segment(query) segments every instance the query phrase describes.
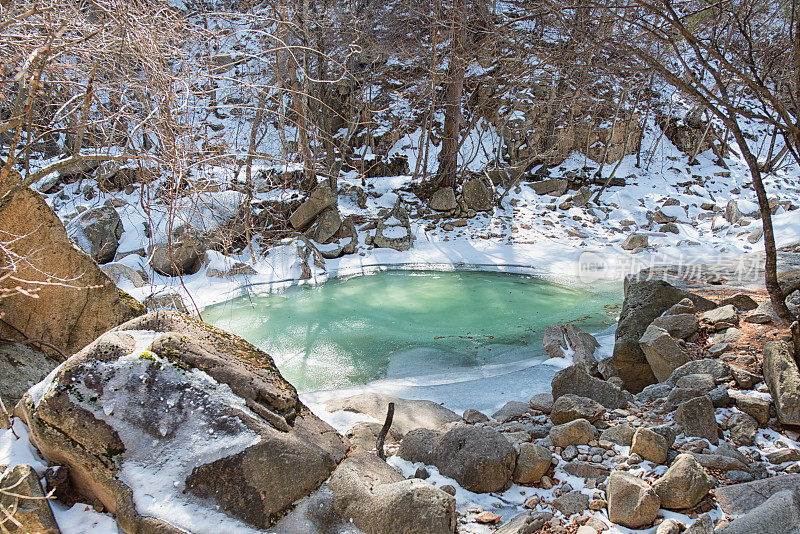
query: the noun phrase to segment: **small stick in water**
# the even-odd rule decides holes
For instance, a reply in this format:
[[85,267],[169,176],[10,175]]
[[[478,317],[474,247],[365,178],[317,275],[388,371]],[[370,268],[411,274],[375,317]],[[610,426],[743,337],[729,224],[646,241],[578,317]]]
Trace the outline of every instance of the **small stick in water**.
[[383,448],[385,439],[392,424],[395,405],[391,401],[388,405],[387,415],[383,426],[377,438],[376,447],[378,457],[385,461],[386,457]]

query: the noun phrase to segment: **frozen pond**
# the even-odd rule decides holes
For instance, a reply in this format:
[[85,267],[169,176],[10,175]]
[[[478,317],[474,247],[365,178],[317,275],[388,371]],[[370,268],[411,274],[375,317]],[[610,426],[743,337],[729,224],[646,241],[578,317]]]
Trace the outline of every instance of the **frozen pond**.
[[[438,390],[434,397],[448,396],[447,391],[457,384],[477,380],[481,387],[493,387],[491,378],[506,374],[531,375],[516,386],[530,390],[538,380],[548,384],[557,367],[542,364],[548,358],[541,345],[543,330],[554,323],[575,321],[592,334],[606,330],[612,325],[622,299],[621,284],[600,285],[587,288],[555,283],[528,276],[481,272],[389,271],[343,279],[334,279],[317,286],[297,286],[263,296],[243,297],[207,308],[202,315],[205,321],[241,336],[270,353],[284,376],[302,392],[343,389],[376,382],[412,385],[423,389],[405,396],[424,397],[432,386]],[[398,388],[387,387],[387,393]],[[508,381],[505,386],[515,389]]]

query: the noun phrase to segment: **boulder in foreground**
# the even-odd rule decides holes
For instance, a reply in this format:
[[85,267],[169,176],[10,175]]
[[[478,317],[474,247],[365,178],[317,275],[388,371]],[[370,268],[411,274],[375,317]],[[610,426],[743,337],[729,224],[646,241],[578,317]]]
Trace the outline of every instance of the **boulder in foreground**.
[[456,523],[455,498],[425,481],[418,479],[404,479],[402,475],[383,461],[371,454],[355,453],[343,461],[333,474],[327,486],[333,493],[333,508],[345,522],[350,522],[364,532],[375,534],[450,534],[455,531]]
[[87,498],[99,500],[113,514],[124,532],[178,532],[176,527],[198,533],[208,529],[222,513],[259,528],[269,527],[298,499],[317,489],[329,476],[349,448],[347,440],[313,414],[299,401],[296,390],[281,377],[270,356],[241,339],[177,312],[160,311],[137,318],[104,335],[65,362],[50,379],[29,390],[16,410],[29,426],[31,442],[53,463],[68,466],[77,489]]

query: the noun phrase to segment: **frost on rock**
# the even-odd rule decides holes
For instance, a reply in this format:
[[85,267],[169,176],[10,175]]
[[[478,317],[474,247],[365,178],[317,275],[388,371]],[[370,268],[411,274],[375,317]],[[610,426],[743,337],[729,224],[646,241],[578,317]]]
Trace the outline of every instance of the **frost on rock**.
[[125,532],[257,532],[270,527],[290,510],[293,503],[317,490],[348,451],[349,442],[300,403],[296,390],[282,378],[270,356],[242,340],[181,313],[160,311],[137,318],[105,334],[66,361],[54,374],[25,396],[20,404],[20,415],[30,429],[31,441],[46,459],[70,469],[78,491],[88,499],[99,499]]
[[212,509],[185,491],[185,481],[194,468],[240,452],[260,441],[260,437],[245,426],[239,418],[233,415],[231,407],[250,414],[243,400],[232,393],[229,386],[218,383],[206,373],[196,369],[186,370],[148,351],[140,349],[141,341],[137,340],[137,351],[111,362],[96,361],[85,364],[85,373],[70,396],[75,403],[87,409],[114,429],[123,441],[125,452],[117,477],[132,489],[135,506],[140,514],[164,518],[171,524],[194,533],[219,532],[223,525],[229,532],[258,532]]

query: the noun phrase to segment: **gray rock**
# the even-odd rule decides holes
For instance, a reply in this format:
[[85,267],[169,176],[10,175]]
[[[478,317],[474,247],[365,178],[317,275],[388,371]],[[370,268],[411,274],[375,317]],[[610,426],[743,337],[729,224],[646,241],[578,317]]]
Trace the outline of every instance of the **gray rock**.
[[730,406],[731,400],[729,395],[727,386],[725,384],[721,384],[709,393],[710,398],[711,397],[713,406],[716,408],[726,408]]
[[429,204],[430,208],[435,211],[448,211],[455,210],[458,206],[454,191],[452,187],[443,187],[436,190],[431,197]]
[[781,475],[751,482],[724,486],[718,488],[714,491],[717,502],[725,514],[735,516],[746,514],[754,508],[764,503],[771,495],[785,490],[800,491],[800,474],[793,474],[789,475]]
[[613,426],[603,431],[600,436],[600,440],[609,441],[618,445],[625,446],[631,446],[635,430],[633,426],[628,423],[623,423]]
[[681,532],[682,526],[677,520],[669,518],[671,519],[666,519],[659,524],[656,530],[655,534],[678,534]]
[[567,517],[571,516],[575,514],[579,514],[588,509],[590,500],[588,495],[583,494],[579,491],[571,491],[555,499],[553,503],[553,507],[562,513]]
[[662,224],[659,229],[660,232],[667,233],[679,234],[680,232],[679,226],[674,222],[667,222],[669,223]]
[[516,401],[509,401],[491,416],[496,420],[503,423],[520,419],[529,414],[530,406],[528,403]]
[[652,325],[666,330],[670,336],[680,339],[686,339],[698,331],[700,323],[698,318],[693,314],[673,314],[661,316],[657,318],[653,321]]
[[735,413],[728,421],[727,425],[730,432],[730,438],[737,446],[751,446],[754,444],[758,428],[758,423],[753,417],[745,413]]
[[734,224],[740,220],[743,216],[742,212],[741,212],[735,199],[731,199],[726,206],[725,215],[725,219],[729,224]]
[[730,365],[731,374],[738,385],[743,389],[753,389],[761,380],[761,376],[751,372],[744,368],[737,365]]
[[551,441],[554,446],[563,448],[572,445],[585,445],[595,438],[594,429],[590,422],[582,418],[562,425],[557,425],[551,428],[549,434]]
[[113,206],[108,205],[85,211],[78,217],[72,220],[67,226],[68,233],[97,263],[101,264],[113,261],[117,249],[119,245],[119,240],[123,232],[123,227],[119,215]]
[[571,394],[559,396],[555,401],[550,416],[551,421],[556,425],[564,424],[577,419],[585,419],[592,423],[601,418],[606,411],[604,407],[599,403],[591,399]]
[[784,449],[780,449],[766,455],[768,461],[773,464],[780,464],[788,462],[795,462],[800,461],[800,450],[796,449],[790,449],[786,448]]
[[727,379],[730,375],[730,371],[728,365],[723,362],[712,359],[702,359],[700,360],[693,360],[683,365],[674,371],[667,381],[669,384],[676,385],[678,380],[683,377],[692,374],[707,374],[712,376],[717,383]]
[[290,215],[289,221],[293,228],[297,230],[303,231],[309,227],[313,223],[317,216],[325,210],[336,205],[336,195],[328,185],[319,185],[311,191],[308,198]]
[[713,521],[708,514],[703,514],[696,519],[683,534],[714,534],[714,526]]
[[713,444],[719,443],[718,432],[718,426],[715,417],[713,405],[709,396],[700,396],[685,402],[677,407],[675,414],[675,420],[682,428],[686,436],[692,436],[705,438]]
[[30,387],[40,382],[58,365],[59,361],[35,349],[30,345],[16,343],[0,342],[0,398],[7,402],[10,410],[16,405]]
[[665,400],[661,411],[674,411],[681,403],[706,394],[700,390],[676,387],[672,387],[671,391]]
[[638,342],[651,323],[671,307],[687,298],[691,300],[696,308],[703,310],[712,309],[716,305],[709,300],[679,289],[662,280],[628,277],[625,281],[625,297],[615,336],[616,337],[613,355],[614,366],[627,389],[634,393],[640,392],[644,387],[657,381]]
[[745,317],[744,322],[758,324],[766,324],[774,322],[780,324],[780,320],[769,301],[764,301],[754,311]]
[[317,218],[313,234],[313,239],[318,243],[328,243],[338,232],[342,225],[342,220],[338,210],[334,207],[324,210]]
[[99,268],[103,271],[115,285],[120,285],[124,278],[131,282],[137,288],[145,286],[147,283],[142,275],[137,271],[121,263],[107,263]]
[[609,475],[611,471],[610,468],[600,463],[589,462],[585,461],[572,461],[564,466],[564,471],[571,475],[581,478],[588,479],[593,479],[599,482],[604,481]]
[[577,449],[574,445],[570,445],[562,450],[561,455],[563,459],[569,462],[573,461],[577,457],[579,453]]
[[668,380],[673,371],[690,360],[692,355],[683,347],[665,330],[654,325],[650,325],[640,339],[639,345],[655,377],[660,381]]
[[637,402],[645,404],[661,400],[667,398],[675,386],[665,382],[659,382],[661,383],[652,384],[647,386],[635,396]]
[[681,388],[692,389],[701,391],[704,393],[708,393],[716,387],[715,381],[713,375],[702,373],[695,373],[681,376],[676,382],[676,387]]
[[717,454],[708,454],[693,452],[689,452],[704,468],[717,470],[727,472],[737,470],[748,470],[748,466],[735,458],[728,456]]
[[702,322],[713,327],[716,331],[720,331],[729,328],[733,327],[739,324],[739,315],[735,308],[731,303],[706,312],[702,314]]
[[[382,428],[383,423],[367,422],[358,422],[345,434],[350,441],[354,449],[364,452],[369,452],[375,449],[377,442],[377,438]],[[385,439],[385,443],[396,443],[401,441],[403,435],[391,427]]]
[[645,427],[640,427],[635,432],[632,440],[631,453],[639,454],[643,459],[658,464],[666,463],[669,445],[666,439],[662,435],[651,430]]
[[157,273],[167,276],[177,276],[194,274],[200,270],[206,249],[206,244],[202,238],[191,229],[182,227],[175,230],[172,242],[157,243],[149,250],[150,264]]
[[785,490],[773,494],[765,501],[749,511],[746,515],[736,518],[728,525],[719,530],[719,534],[749,534],[757,532],[761,534],[800,534],[800,492]]
[[378,248],[389,248],[400,251],[410,250],[413,246],[414,237],[411,232],[409,216],[407,210],[402,204],[402,200],[399,196],[397,201],[392,209],[386,217],[377,223],[374,236],[371,237],[371,241],[374,246]]
[[172,310],[188,314],[188,310],[182,298],[178,293],[171,293],[159,294],[152,294],[144,299],[143,304],[148,311]]
[[508,522],[495,531],[495,534],[534,534],[540,531],[552,518],[552,514],[544,512],[540,512],[526,511],[516,516]]
[[664,475],[654,484],[653,488],[660,498],[661,502],[661,507],[672,510],[690,508],[698,504],[713,487],[713,480],[692,455],[683,453],[678,455]]
[[712,358],[717,358],[729,350],[730,350],[731,346],[729,343],[723,343],[718,343],[711,345],[709,345],[706,349],[707,354]]
[[758,303],[750,296],[744,293],[740,293],[724,299],[720,301],[720,306],[732,305],[740,311],[750,311],[755,309],[758,307]]
[[638,248],[646,248],[648,245],[648,236],[644,234],[633,233],[628,236],[621,245],[623,250],[634,250]]
[[648,483],[624,471],[614,471],[611,475],[606,492],[607,494],[609,519],[613,522],[629,528],[636,529],[650,525],[656,518],[660,505],[659,497]]
[[709,339],[709,343],[714,344],[720,344],[724,343],[733,344],[739,341],[744,334],[741,330],[731,327],[723,330],[712,335]]
[[667,446],[670,447],[674,444],[676,437],[680,434],[681,430],[677,425],[673,424],[663,424],[647,427],[652,431],[657,433],[664,437],[667,442]]
[[375,456],[356,452],[343,461],[331,476],[328,486],[333,493],[333,508],[344,521],[351,523],[363,531],[378,534],[398,533],[398,525],[402,525],[402,532],[418,534],[453,534],[456,523],[455,498],[421,479],[404,479],[397,471]]
[[397,397],[375,393],[363,393],[346,398],[332,399],[326,403],[326,408],[330,411],[336,411],[341,410],[369,415],[380,421],[385,419],[389,403],[393,402],[395,406],[392,428],[404,436],[408,431],[418,428],[437,429],[448,423],[455,422],[461,419],[456,413],[432,401],[402,399]]
[[783,341],[769,341],[764,347],[762,367],[765,381],[769,389],[776,407],[778,419],[783,425],[800,425],[800,372],[795,361],[792,356],[790,345]]
[[631,394],[608,382],[591,376],[587,373],[584,367],[580,365],[573,365],[567,368],[557,372],[551,382],[552,394],[554,399],[558,399],[561,395],[573,394],[595,400],[608,409],[624,408],[632,398]]
[[554,402],[553,395],[550,393],[542,393],[534,395],[530,400],[529,403],[531,409],[539,411],[548,414],[551,412]]
[[399,456],[409,461],[435,465],[442,475],[453,478],[464,488],[477,493],[503,491],[508,488],[516,464],[516,453],[507,439],[493,429],[487,427],[457,426],[443,434],[425,429],[417,429],[406,434],[398,451]]
[[539,445],[530,443],[526,443],[521,445],[513,474],[513,481],[518,484],[524,484],[529,485],[540,481],[542,476],[546,474],[551,465],[552,455],[549,450]]
[[564,179],[558,179],[552,178],[536,182],[531,183],[529,184],[538,195],[544,195],[546,194],[554,196],[560,196],[565,193],[570,183]]
[[664,311],[664,316],[684,314],[693,315],[696,313],[696,308],[692,300],[688,298],[684,298],[679,302],[670,307],[665,313]]
[[466,409],[463,414],[462,417],[465,422],[469,424],[483,423],[489,421],[489,417],[483,413],[479,411],[472,409]]
[[490,181],[483,177],[478,176],[467,179],[462,185],[462,199],[468,208],[477,211],[491,211],[494,207],[494,190]]
[[760,426],[766,425],[769,419],[770,410],[769,409],[770,403],[766,400],[755,396],[743,394],[737,392],[732,396],[738,408],[743,412],[751,416],[757,421]]

